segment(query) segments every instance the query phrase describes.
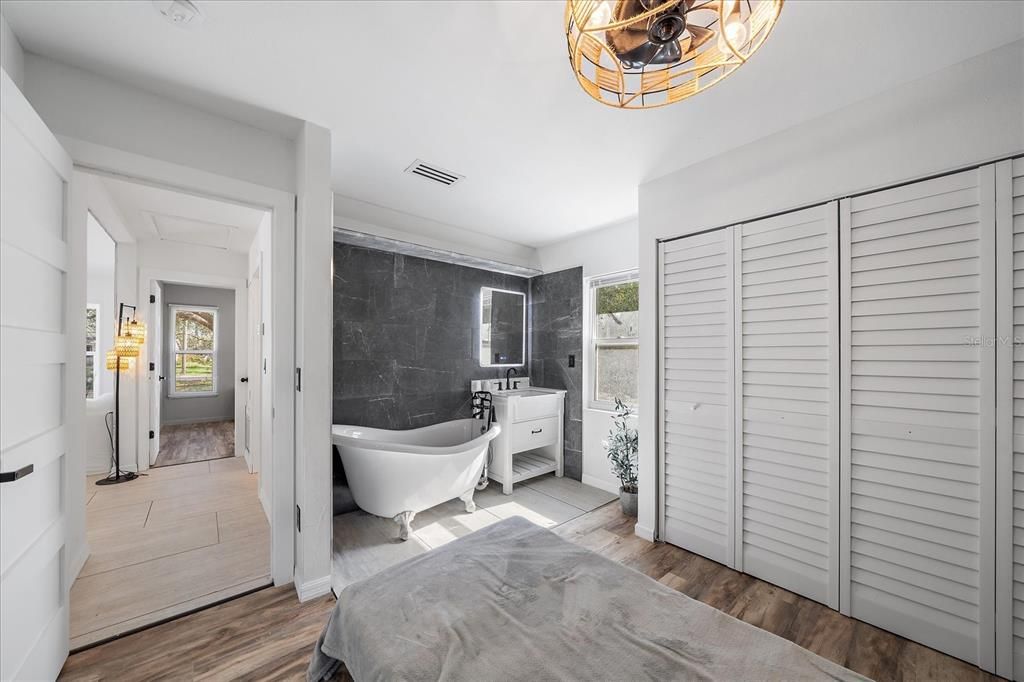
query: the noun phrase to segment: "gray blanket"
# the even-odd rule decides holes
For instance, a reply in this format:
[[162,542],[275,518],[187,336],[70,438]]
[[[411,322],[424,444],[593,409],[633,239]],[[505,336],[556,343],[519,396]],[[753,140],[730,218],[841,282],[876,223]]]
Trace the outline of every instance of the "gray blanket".
[[627,567],[578,546],[517,516],[493,525],[397,565],[344,590],[318,642],[307,674],[310,680],[331,679],[343,661],[354,680],[446,680],[482,682],[501,680],[864,680],[860,676],[772,634],[738,620],[675,591]]

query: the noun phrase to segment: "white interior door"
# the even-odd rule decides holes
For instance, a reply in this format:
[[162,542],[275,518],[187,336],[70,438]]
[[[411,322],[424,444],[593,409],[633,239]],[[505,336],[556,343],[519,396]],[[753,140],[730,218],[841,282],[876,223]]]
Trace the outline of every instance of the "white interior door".
[[247,290],[248,302],[248,352],[244,436],[245,456],[250,473],[259,472],[260,425],[260,395],[261,375],[260,364],[262,355],[261,338],[262,313],[261,290],[262,285],[259,266],[250,277]]
[[664,243],[660,246],[661,340],[661,486],[661,538],[730,566],[734,563],[733,522],[734,413],[732,400],[734,343],[733,322],[734,292],[733,261],[733,228],[725,228]]
[[841,207],[842,296],[845,320],[842,404],[843,567],[840,608],[848,614],[991,670],[994,648],[994,529],[995,347],[995,250],[993,166],[989,166],[844,200]]
[[837,609],[839,600],[839,556],[838,319],[838,206],[834,202],[745,224],[736,227],[735,265],[738,290],[736,310],[737,347],[735,396],[741,401],[736,410],[736,568]]
[[160,452],[161,407],[165,381],[163,363],[163,304],[162,300],[163,286],[161,282],[155,280],[152,284],[150,310],[150,324],[151,328],[147,339],[149,343],[149,355],[152,368],[149,373],[150,391],[150,426],[153,436],[150,440],[150,464],[154,464]]
[[[0,677],[4,679],[55,679],[68,653],[68,593],[65,514],[66,510],[64,482],[68,472],[68,449],[74,447],[67,415],[77,411],[71,406],[76,399],[84,410],[84,308],[68,315],[68,272],[71,253],[68,247],[67,206],[73,163],[6,73],[0,69],[0,107],[2,111],[0,157],[0,351],[3,379],[0,383],[0,470],[6,479],[20,472],[18,479],[0,483]],[[83,343],[73,361],[70,346],[81,338]]]

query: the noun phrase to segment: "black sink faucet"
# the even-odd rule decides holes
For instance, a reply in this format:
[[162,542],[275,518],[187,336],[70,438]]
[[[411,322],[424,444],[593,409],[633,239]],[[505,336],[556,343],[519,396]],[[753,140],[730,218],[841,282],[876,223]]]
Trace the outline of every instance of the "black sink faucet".
[[506,381],[505,390],[511,390],[511,384],[510,375],[514,374],[518,377],[518,372],[515,367],[510,367],[506,372]]

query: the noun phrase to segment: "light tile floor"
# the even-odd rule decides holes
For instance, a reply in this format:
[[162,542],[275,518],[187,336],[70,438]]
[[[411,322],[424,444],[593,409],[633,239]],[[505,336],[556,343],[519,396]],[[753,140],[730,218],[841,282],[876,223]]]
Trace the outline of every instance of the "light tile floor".
[[257,476],[248,473],[243,458],[228,458],[149,469],[148,474],[128,483],[111,486],[92,485],[99,476],[89,476],[86,482],[86,522],[90,556],[73,584],[70,597],[70,643],[73,650],[270,583],[270,528],[257,496]]
[[462,501],[455,499],[418,514],[412,524],[413,531],[406,542],[397,540],[398,525],[392,520],[376,517],[359,510],[334,517],[332,585],[336,594],[352,583],[370,576],[392,565],[435,548],[508,517],[522,516],[539,525],[550,528],[567,522],[616,499],[615,495],[570,479],[548,475],[516,485],[511,496],[502,494],[500,486],[492,482],[486,489],[475,494],[476,512],[466,513]]

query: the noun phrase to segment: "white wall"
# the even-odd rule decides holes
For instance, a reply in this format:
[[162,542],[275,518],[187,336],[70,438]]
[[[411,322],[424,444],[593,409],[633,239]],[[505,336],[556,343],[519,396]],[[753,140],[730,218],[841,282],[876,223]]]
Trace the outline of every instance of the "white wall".
[[531,268],[538,268],[537,250],[532,247],[406,213],[335,194],[334,199],[334,226],[465,255],[473,256]]
[[595,277],[636,269],[638,265],[638,222],[634,218],[541,247],[538,251],[539,264],[544,272],[553,272],[582,265],[584,277],[584,350],[582,482],[612,492],[618,492],[619,482],[612,473],[602,441],[606,439],[612,426],[613,413],[588,407],[593,388],[593,379],[589,369],[591,365],[590,355],[585,349],[591,343],[590,322],[593,313],[589,293],[589,279]]
[[112,80],[105,77],[30,53],[25,56],[25,94],[47,124],[59,136],[70,137],[287,191],[294,191],[294,172],[293,141]]
[[6,19],[0,13],[0,65],[8,74],[20,90],[24,93],[24,53],[20,43],[10,27]]
[[296,365],[302,372],[301,388],[296,394],[296,503],[302,511],[296,558],[296,584],[301,601],[328,593],[331,581],[332,493],[332,448],[331,444],[333,305],[333,195],[330,189],[331,165],[331,134],[329,130],[306,122],[296,142],[296,157],[298,208],[296,232]]
[[87,272],[86,295],[88,304],[98,306],[97,332],[97,349],[98,367],[94,380],[94,395],[98,397],[113,390],[113,374],[105,369],[104,364],[106,353],[113,348],[113,338],[117,315],[115,284],[116,246],[114,242],[94,215],[90,214],[87,220]]
[[214,275],[238,279],[246,278],[247,255],[216,248],[162,241],[146,241],[138,243],[138,267],[157,270],[169,270],[207,275]]
[[94,399],[86,399],[85,438],[85,469],[88,474],[106,472],[109,468],[111,453],[111,442],[105,421],[106,412],[113,411],[114,374],[105,367],[106,353],[112,349],[116,322],[115,263],[116,245],[98,221],[91,213],[87,218],[86,251],[86,301],[98,306],[96,358],[97,362],[94,383]]
[[636,268],[638,263],[638,238],[639,226],[636,217],[628,220],[586,232],[568,239],[543,246],[538,249],[538,259],[541,269],[545,272],[555,272],[573,267],[582,266],[584,270],[584,277],[599,276]]
[[[885,93],[640,186],[640,200],[641,339],[656,339],[656,240],[730,224],[882,186],[893,184],[1024,151],[1024,41],[1018,41]],[[636,533],[651,538],[656,524],[656,429],[654,409],[640,414],[640,512]],[[657,348],[653,342],[641,346],[641,394],[644,405],[653,405],[657,394]]]
[[[75,204],[71,210],[81,211],[83,215],[75,217],[85,227],[87,252],[106,236],[114,253],[107,256],[113,268],[108,275],[98,275],[88,263],[92,256],[87,253],[86,289],[88,302],[101,304],[99,333],[101,390],[106,394],[93,401],[87,401],[85,423],[85,454],[84,473],[91,474],[106,472],[110,465],[110,441],[104,420],[106,412],[114,410],[114,373],[105,369],[105,353],[112,345],[118,305],[121,301],[132,303],[119,298],[124,286],[133,279],[135,252],[133,238],[123,218],[103,184],[93,175],[76,171],[74,178],[76,196],[81,197],[82,205]],[[134,434],[134,404],[128,402],[126,396],[135,389],[135,374],[122,374],[121,420],[122,424],[121,443],[122,469],[136,470],[134,441],[129,439],[128,433]],[[97,233],[87,217],[91,213],[102,228]],[[127,259],[118,269],[118,254]],[[134,291],[133,284],[127,291]]]

